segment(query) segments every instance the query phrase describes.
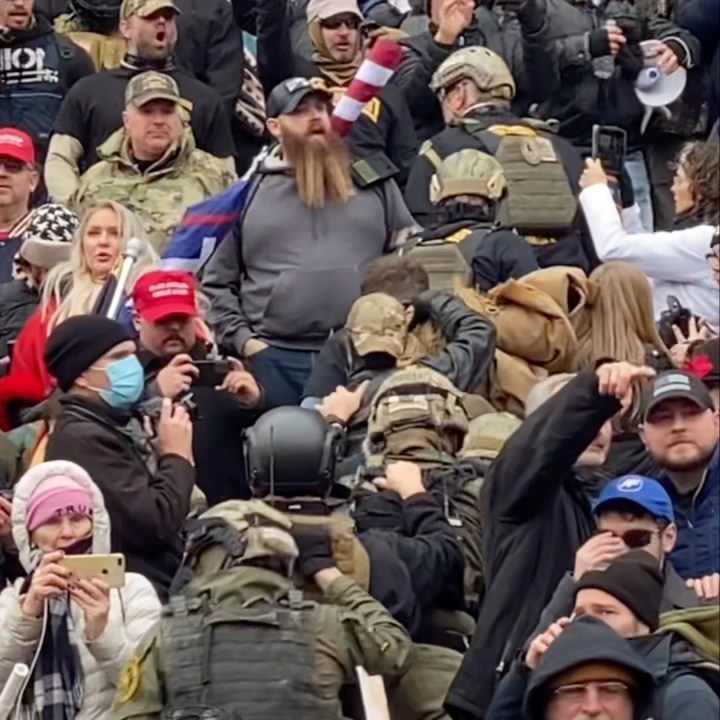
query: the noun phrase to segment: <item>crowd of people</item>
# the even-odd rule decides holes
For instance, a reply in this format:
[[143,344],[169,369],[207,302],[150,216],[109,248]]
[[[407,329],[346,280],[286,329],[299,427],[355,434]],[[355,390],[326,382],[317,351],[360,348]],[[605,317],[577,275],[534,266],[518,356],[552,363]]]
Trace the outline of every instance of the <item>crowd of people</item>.
[[223,720],[711,720],[720,717],[720,13],[716,0],[44,0],[0,0],[0,718]]

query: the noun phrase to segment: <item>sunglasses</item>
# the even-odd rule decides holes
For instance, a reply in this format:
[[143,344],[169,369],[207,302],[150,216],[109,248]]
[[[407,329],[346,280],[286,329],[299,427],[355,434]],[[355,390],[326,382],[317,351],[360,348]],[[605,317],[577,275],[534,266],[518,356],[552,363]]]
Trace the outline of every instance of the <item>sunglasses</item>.
[[7,158],[2,158],[4,159],[0,159],[0,168],[4,168],[8,173],[13,174],[18,174],[27,168],[26,164],[20,161]]
[[348,29],[353,30],[359,29],[361,22],[360,18],[354,15],[340,15],[322,20],[320,22],[321,27],[330,30],[337,30],[344,26]]
[[[622,540],[629,549],[638,549],[647,547],[651,542],[654,535],[659,535],[661,531],[659,530],[635,529],[630,529],[621,534],[615,533],[611,533],[616,537]],[[601,534],[599,531],[597,534]]]

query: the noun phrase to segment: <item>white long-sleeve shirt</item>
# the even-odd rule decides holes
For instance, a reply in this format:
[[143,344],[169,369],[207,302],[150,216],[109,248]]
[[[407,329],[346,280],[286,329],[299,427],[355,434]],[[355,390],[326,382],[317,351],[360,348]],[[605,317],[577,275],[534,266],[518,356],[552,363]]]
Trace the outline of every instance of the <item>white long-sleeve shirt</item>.
[[632,263],[646,274],[653,284],[655,317],[656,321],[667,307],[667,299],[669,295],[675,296],[683,307],[688,308],[692,313],[705,319],[716,332],[720,323],[720,289],[714,279],[707,257],[715,228],[709,225],[699,225],[691,228],[667,232],[644,232],[628,233],[623,225],[609,188],[604,183],[584,188],[579,197],[598,257],[603,261],[624,261]]

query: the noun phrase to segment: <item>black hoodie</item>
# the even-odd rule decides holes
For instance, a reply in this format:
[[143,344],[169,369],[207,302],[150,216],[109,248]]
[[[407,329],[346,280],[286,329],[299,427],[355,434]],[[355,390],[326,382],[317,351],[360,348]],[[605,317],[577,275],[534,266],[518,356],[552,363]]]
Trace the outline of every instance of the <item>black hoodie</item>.
[[538,666],[530,677],[525,698],[525,714],[528,720],[543,720],[551,681],[572,669],[585,664],[601,663],[617,665],[633,674],[637,681],[633,695],[635,702],[635,720],[645,720],[645,710],[650,707],[655,687],[652,671],[644,659],[622,638],[605,624],[592,618],[582,618],[569,625],[543,656]]

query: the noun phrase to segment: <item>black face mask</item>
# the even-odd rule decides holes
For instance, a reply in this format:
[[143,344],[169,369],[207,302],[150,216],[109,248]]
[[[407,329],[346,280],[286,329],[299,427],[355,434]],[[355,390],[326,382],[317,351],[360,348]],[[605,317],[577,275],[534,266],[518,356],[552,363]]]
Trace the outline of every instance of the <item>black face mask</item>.
[[78,540],[63,549],[64,555],[82,555],[90,553],[92,549],[93,538],[92,533],[90,536]]

